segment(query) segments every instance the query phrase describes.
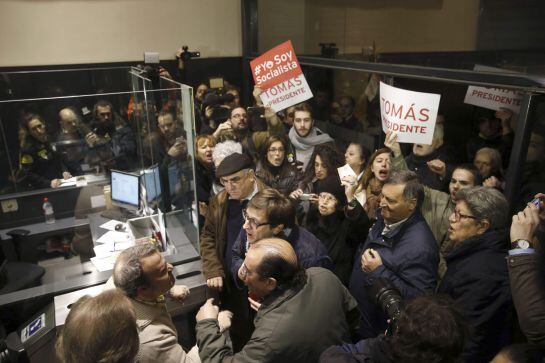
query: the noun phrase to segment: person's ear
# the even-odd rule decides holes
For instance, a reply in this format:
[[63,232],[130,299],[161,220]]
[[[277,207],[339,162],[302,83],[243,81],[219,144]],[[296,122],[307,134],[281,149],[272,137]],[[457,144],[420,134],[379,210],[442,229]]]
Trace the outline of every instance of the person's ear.
[[284,230],[284,224],[280,224],[276,226],[271,228],[271,230],[274,236],[278,235],[278,234]]
[[408,200],[409,208],[411,212],[415,210],[417,206],[417,200],[416,198],[412,198]]
[[147,286],[146,285],[142,285],[138,287],[137,286],[136,295],[137,296],[143,296],[147,295],[148,290],[149,290]]
[[478,222],[479,226],[477,230],[477,234],[480,235],[484,234],[484,233],[490,229],[491,225],[490,221],[488,219],[484,219]]
[[278,281],[274,278],[271,277],[267,278],[266,287],[266,288],[269,293],[274,291],[278,285],[277,282]]

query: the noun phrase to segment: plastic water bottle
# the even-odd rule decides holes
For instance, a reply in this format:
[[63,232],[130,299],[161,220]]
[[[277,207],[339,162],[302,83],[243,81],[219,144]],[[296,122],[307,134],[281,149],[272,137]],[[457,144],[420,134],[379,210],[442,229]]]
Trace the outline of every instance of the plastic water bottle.
[[50,224],[55,223],[55,219],[53,207],[51,203],[49,202],[48,198],[44,198],[43,201],[43,205],[42,207],[44,211],[45,219],[45,223]]

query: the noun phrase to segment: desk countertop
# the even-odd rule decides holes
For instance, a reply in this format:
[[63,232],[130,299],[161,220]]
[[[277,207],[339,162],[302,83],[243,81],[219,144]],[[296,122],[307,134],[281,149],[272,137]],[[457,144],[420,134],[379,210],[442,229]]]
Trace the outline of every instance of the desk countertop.
[[68,217],[66,218],[56,219],[55,223],[48,224],[44,222],[37,223],[16,227],[5,229],[0,230],[0,238],[3,240],[8,240],[12,238],[6,234],[8,232],[15,229],[24,229],[30,232],[27,236],[30,236],[38,234],[49,233],[58,231],[66,229],[74,228],[80,226],[84,226],[89,224],[89,220],[86,218],[80,219],[73,217]]

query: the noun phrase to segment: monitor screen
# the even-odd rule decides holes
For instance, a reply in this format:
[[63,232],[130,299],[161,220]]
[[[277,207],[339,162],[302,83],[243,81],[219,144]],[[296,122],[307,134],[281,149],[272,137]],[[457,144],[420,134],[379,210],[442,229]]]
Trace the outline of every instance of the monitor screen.
[[140,182],[138,175],[122,172],[111,170],[111,190],[112,202],[121,204],[124,206],[128,205],[138,209],[139,207],[140,196],[139,192]]
[[156,199],[160,197],[162,192],[161,188],[159,170],[159,166],[155,166],[143,171],[142,178],[142,183],[143,183],[142,187],[144,188],[147,202],[151,202]]

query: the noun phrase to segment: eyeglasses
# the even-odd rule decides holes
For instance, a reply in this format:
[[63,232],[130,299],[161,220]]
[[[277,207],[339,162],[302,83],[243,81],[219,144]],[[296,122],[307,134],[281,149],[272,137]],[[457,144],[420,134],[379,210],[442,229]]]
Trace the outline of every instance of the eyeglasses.
[[472,219],[476,220],[478,219],[474,216],[462,214],[457,210],[455,209],[453,212],[454,218],[456,222],[460,221],[460,219],[464,218],[468,219]]
[[265,223],[257,223],[255,220],[255,219],[249,217],[247,213],[246,209],[243,209],[242,213],[245,221],[248,222],[251,229],[256,229],[262,226],[266,225],[270,225],[271,224],[267,222]]
[[274,154],[275,153],[283,153],[285,151],[284,148],[271,148],[267,151]]
[[238,176],[228,179],[220,178],[220,181],[223,186],[232,185],[239,185],[243,179],[242,177]]
[[336,198],[331,195],[325,194],[326,193],[321,193],[318,198],[328,203],[331,202],[336,202],[337,200]]

